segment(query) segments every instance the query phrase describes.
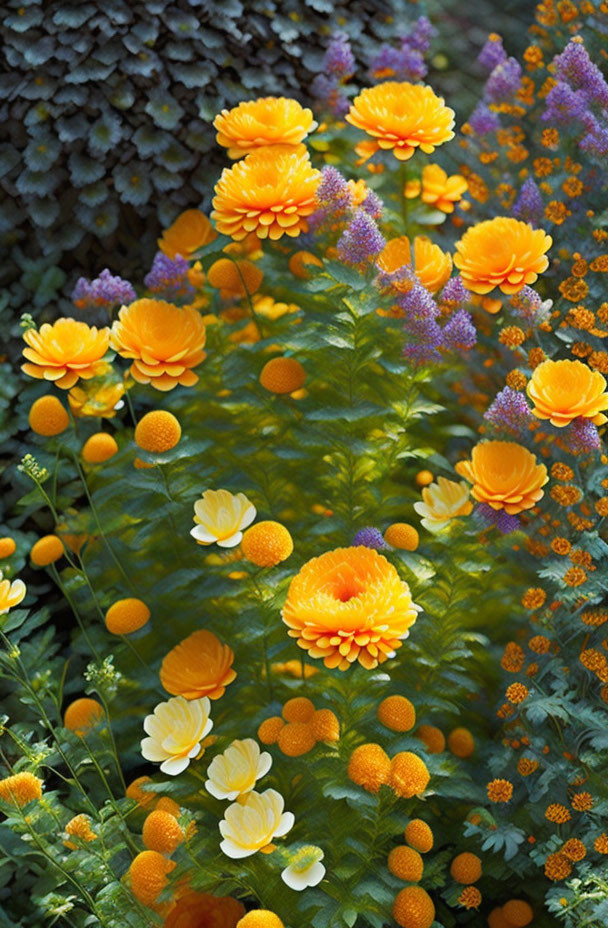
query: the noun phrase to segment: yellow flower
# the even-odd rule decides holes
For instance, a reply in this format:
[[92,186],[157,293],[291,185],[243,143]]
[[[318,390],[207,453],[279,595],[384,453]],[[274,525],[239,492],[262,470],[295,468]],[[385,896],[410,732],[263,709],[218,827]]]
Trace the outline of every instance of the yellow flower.
[[436,147],[454,138],[454,111],[446,106],[443,99],[436,96],[431,87],[403,82],[386,82],[364,90],[355,99],[345,120],[364,131],[374,139],[374,150],[392,150],[395,157],[401,161],[409,160],[418,147],[426,154],[432,153]]
[[497,217],[472,226],[456,245],[455,265],[460,269],[464,286],[475,293],[484,295],[499,287],[504,294],[517,294],[524,286],[533,284],[540,273],[545,271],[549,263],[546,253],[552,245],[552,238],[541,229],[534,229],[531,225],[510,217]]
[[449,253],[444,252],[426,236],[417,236],[414,240],[414,259],[412,264],[412,258],[410,242],[407,236],[402,236],[387,242],[377,260],[379,268],[388,273],[393,273],[400,268],[406,266],[412,266],[421,284],[433,294],[444,285],[450,276],[452,269],[452,259]]
[[201,750],[201,743],[211,730],[213,723],[209,717],[210,703],[207,697],[188,701],[183,696],[178,696],[156,706],[153,714],[147,716],[144,721],[144,730],[148,736],[141,741],[142,756],[147,760],[159,763],[161,772],[174,776],[184,771]]
[[422,526],[430,531],[438,531],[445,527],[455,517],[470,515],[473,505],[469,498],[469,488],[465,482],[458,483],[439,476],[437,481],[422,489],[422,502],[414,502],[414,509],[422,517],[421,522]]
[[302,891],[309,887],[318,885],[325,876],[326,868],[321,862],[325,856],[320,847],[308,845],[298,849],[295,853],[291,855],[289,864],[281,873],[282,880],[291,890]]
[[274,838],[282,837],[290,831],[295,821],[293,813],[284,811],[284,798],[274,789],[267,789],[264,793],[251,792],[240,802],[235,802],[228,807],[219,827],[223,839],[220,844],[221,851],[229,857],[236,859],[248,857],[270,845]]
[[122,307],[112,328],[111,337],[112,348],[125,358],[134,359],[129,372],[138,383],[149,384],[160,391],[169,391],[179,384],[192,387],[199,379],[192,369],[203,361],[206,355],[203,349],[206,339],[206,327],[200,315],[195,309],[185,307],[181,308],[163,301],[144,298]]
[[476,445],[473,449],[470,461],[459,462],[456,466],[456,471],[474,485],[471,492],[474,498],[480,502],[486,503],[495,510],[504,510],[509,514],[516,514],[532,507],[544,496],[542,488],[549,480],[545,464],[538,464],[536,456],[523,446],[515,442],[493,441],[485,441]]
[[205,696],[215,700],[223,695],[226,687],[236,678],[236,673],[232,668],[234,654],[231,648],[223,644],[209,629],[202,629],[192,633],[172,649],[163,660],[160,672],[160,679],[164,689],[173,695],[178,695],[188,699],[198,699]]
[[180,214],[170,227],[164,231],[162,236],[158,241],[158,246],[163,253],[173,260],[178,255],[188,260],[193,253],[214,240],[218,236],[208,218],[199,209],[190,209]]
[[280,146],[272,146],[252,153],[229,169],[224,169],[215,189],[212,217],[215,221],[218,231],[238,241],[245,239],[248,234],[255,231],[260,239],[278,240],[285,234],[295,238],[308,229],[307,218],[316,208],[315,194],[321,178],[320,172],[311,166],[308,154],[303,145],[295,149]]
[[606,391],[606,378],[598,371],[593,371],[585,364],[577,360],[546,360],[535,368],[527,387],[527,392],[534,403],[533,414],[540,419],[548,419],[552,425],[559,427],[567,426],[578,417],[589,419],[596,425],[603,425],[608,420],[602,411],[608,409],[608,395]]
[[231,110],[224,109],[214,120],[213,125],[218,130],[216,138],[218,144],[228,149],[229,158],[237,159],[260,148],[275,145],[284,145],[295,146],[302,142],[317,126],[311,110],[303,107],[294,99],[282,97],[267,97],[249,101],[243,101]]
[[394,655],[416,620],[419,609],[412,601],[409,588],[386,558],[373,549],[360,546],[329,551],[307,562],[291,582],[282,615],[283,620],[290,629],[289,635],[297,639],[300,647],[308,651],[311,657],[323,659],[326,667],[347,670],[356,660],[367,669],[372,669]]
[[23,372],[33,377],[54,382],[63,389],[69,389],[75,385],[79,378],[88,379],[94,377],[98,369],[98,363],[108,350],[109,344],[109,332],[107,328],[98,329],[71,318],[61,318],[52,324],[44,323],[39,330],[29,328],[22,336],[28,347],[23,349],[23,354],[27,361],[22,367]]
[[254,309],[256,314],[273,321],[287,314],[291,314],[299,311],[299,307],[295,304],[288,303],[277,301],[271,296],[267,295],[257,294],[253,300]]
[[43,781],[30,772],[23,771],[0,780],[0,799],[8,803],[15,804],[21,807],[34,800],[39,800],[42,796],[42,791]]
[[18,605],[24,598],[26,594],[26,587],[23,581],[18,579],[11,582],[6,579],[2,579],[2,573],[0,570],[0,615],[6,614],[12,608]]
[[194,505],[194,520],[196,524],[190,533],[199,544],[206,545],[217,543],[219,547],[227,548],[234,547],[241,542],[244,529],[252,523],[256,515],[256,509],[243,493],[233,494],[226,490],[206,490]]
[[256,740],[248,739],[233,741],[223,753],[214,757],[207,770],[207,779],[205,785],[208,792],[217,799],[235,800],[248,794],[253,790],[258,779],[262,778],[269,771],[272,764],[272,756],[267,752],[261,752]]
[[114,370],[110,364],[102,361],[97,365],[95,377],[72,388],[68,395],[70,409],[74,416],[83,417],[89,416],[111,418],[124,406],[124,397],[126,390],[124,381],[118,372]]
[[[79,814],[71,819],[65,826],[65,833],[70,836],[78,839],[83,842],[91,842],[97,839],[97,836],[91,828],[91,818],[85,814]],[[73,841],[65,840],[64,845],[70,849],[77,849],[79,845]]]
[[408,200],[420,196],[423,203],[430,205],[448,214],[454,212],[454,205],[461,200],[468,187],[466,179],[462,176],[457,174],[449,176],[438,164],[429,164],[423,168],[421,180],[412,180],[407,182],[403,193]]

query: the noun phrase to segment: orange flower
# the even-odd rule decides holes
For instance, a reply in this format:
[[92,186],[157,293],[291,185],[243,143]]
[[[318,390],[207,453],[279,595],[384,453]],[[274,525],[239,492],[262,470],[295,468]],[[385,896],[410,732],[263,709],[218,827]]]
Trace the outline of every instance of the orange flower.
[[466,179],[462,176],[457,174],[448,177],[447,173],[437,164],[429,164],[423,168],[421,180],[412,180],[407,182],[403,193],[407,199],[421,197],[422,202],[432,206],[448,214],[453,212],[455,203],[461,200],[468,187]]
[[552,238],[541,229],[535,229],[527,223],[508,217],[497,217],[472,226],[456,245],[455,265],[460,269],[464,285],[474,293],[487,294],[498,286],[504,294],[518,293],[523,287],[534,283],[540,273],[545,272],[549,262],[545,254],[552,245]]
[[317,126],[310,109],[304,109],[298,101],[289,98],[266,97],[251,101],[243,101],[231,110],[224,109],[215,119],[213,125],[218,131],[216,138],[218,144],[228,149],[229,158],[237,159],[257,149],[277,144],[295,146],[302,142]]
[[158,246],[163,253],[173,260],[178,254],[188,260],[194,252],[211,242],[218,236],[208,218],[199,209],[190,209],[180,214],[170,227],[165,230],[158,242]]
[[44,323],[39,330],[27,329],[22,336],[28,347],[23,349],[23,354],[28,363],[22,364],[22,370],[32,377],[55,382],[60,388],[69,389],[75,385],[79,378],[89,379],[95,376],[97,364],[106,353],[109,346],[109,332],[107,328],[98,329],[71,318],[61,318],[52,324]]
[[401,161],[409,160],[418,147],[426,154],[432,153],[436,147],[454,138],[454,111],[445,106],[443,98],[436,96],[431,87],[403,82],[386,82],[376,86],[365,89],[355,99],[345,120],[364,131],[375,140],[374,150],[392,150],[395,157]]
[[206,355],[203,349],[206,338],[206,329],[200,314],[194,309],[186,307],[180,308],[170,303],[144,298],[122,307],[111,331],[111,345],[122,357],[133,359],[129,374],[139,383],[150,384],[158,390],[169,391],[179,384],[192,387],[199,379],[192,369],[203,361]]
[[160,668],[160,679],[165,690],[175,696],[182,696],[188,699],[198,699],[206,696],[212,699],[218,699],[224,694],[226,686],[236,678],[236,673],[232,668],[234,654],[231,648],[224,644],[210,631],[203,629],[193,633],[176,646],[165,657]]
[[523,446],[515,442],[493,441],[484,441],[475,446],[472,451],[471,460],[459,462],[456,466],[456,471],[474,485],[471,490],[473,497],[480,502],[487,503],[494,510],[504,510],[509,514],[516,514],[524,510],[532,508],[543,496],[542,487],[549,481],[545,464],[538,464],[535,456]]
[[409,588],[386,558],[374,550],[363,546],[333,549],[307,562],[291,582],[282,615],[283,620],[290,629],[289,636],[297,638],[300,647],[309,651],[311,657],[322,658],[327,667],[345,670],[356,660],[367,669],[372,669],[393,655],[416,620],[419,609],[412,601]]
[[578,417],[589,419],[596,425],[602,425],[608,420],[602,411],[608,408],[608,395],[606,391],[606,380],[602,374],[597,371],[593,371],[585,364],[577,360],[546,360],[535,368],[527,387],[527,392],[534,403],[533,414],[540,419],[548,419],[555,427],[565,427]]
[[271,146],[252,153],[229,169],[224,169],[215,189],[216,195],[213,201],[214,211],[212,215],[220,232],[240,241],[252,232],[256,232],[259,238],[277,240],[285,234],[294,238],[308,230],[307,218],[316,208],[315,194],[321,177],[320,171],[312,168],[307,151],[302,145],[294,149],[282,146]]
[[234,928],[245,913],[245,908],[241,903],[231,897],[219,897],[204,893],[190,892],[180,898],[167,917],[164,922],[164,928],[203,928],[207,926],[211,928]]
[[433,294],[445,284],[451,273],[452,267],[452,259],[449,253],[444,252],[426,236],[417,236],[414,240],[414,261],[412,258],[410,242],[407,236],[403,236],[389,240],[378,257],[377,263],[381,270],[391,273],[406,265],[413,266],[416,274],[422,285]]

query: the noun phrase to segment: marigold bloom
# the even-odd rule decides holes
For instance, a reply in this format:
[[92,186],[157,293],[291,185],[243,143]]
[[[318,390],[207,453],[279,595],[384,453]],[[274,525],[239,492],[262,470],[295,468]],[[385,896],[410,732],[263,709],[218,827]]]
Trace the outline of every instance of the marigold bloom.
[[463,727],[457,727],[449,734],[447,740],[448,748],[452,754],[462,759],[470,757],[473,753],[475,749],[475,741],[470,731]]
[[290,757],[299,757],[311,751],[315,746],[316,740],[313,727],[310,723],[300,722],[288,722],[278,731],[277,744],[283,754]]
[[194,520],[196,524],[190,533],[199,544],[206,545],[217,543],[219,547],[226,548],[234,547],[242,541],[244,529],[252,523],[256,515],[256,509],[243,493],[233,494],[226,490],[206,490],[194,505]]
[[201,750],[201,743],[213,727],[213,723],[209,717],[210,703],[208,698],[186,700],[180,695],[156,706],[154,713],[144,718],[144,729],[148,737],[141,740],[141,751],[145,759],[159,763],[161,772],[174,776],[184,771]]
[[458,896],[458,903],[466,909],[474,909],[478,908],[482,901],[482,897],[480,892],[475,886],[466,886]]
[[513,792],[513,784],[509,781],[505,779],[495,779],[487,784],[487,794],[490,801],[497,803],[505,803],[511,800]]
[[277,357],[266,362],[260,374],[260,383],[268,391],[279,395],[291,393],[300,389],[304,385],[306,378],[306,372],[301,363],[292,357]]
[[0,560],[8,559],[16,550],[16,543],[12,537],[8,536],[0,537]]
[[142,834],[143,843],[146,849],[169,855],[184,841],[184,832],[174,816],[169,812],[156,809],[148,814],[144,822]]
[[65,711],[63,721],[64,727],[75,732],[79,736],[84,736],[90,732],[105,716],[103,707],[97,700],[90,698],[84,697],[75,700],[69,704]]
[[229,169],[224,169],[215,189],[212,218],[216,221],[218,231],[240,241],[253,231],[262,239],[278,240],[285,234],[294,238],[308,230],[307,218],[316,210],[316,191],[321,179],[321,173],[312,167],[304,145],[294,149],[282,146],[272,146],[252,153]]
[[69,389],[75,385],[79,378],[89,379],[95,376],[98,363],[108,350],[110,333],[108,328],[98,329],[69,317],[63,317],[52,324],[44,323],[39,330],[29,329],[22,334],[27,347],[22,350],[27,362],[20,368],[27,374],[35,378],[54,382],[58,386],[64,389]]
[[129,869],[129,878],[131,889],[134,895],[142,904],[150,907],[154,906],[158,898],[168,885],[168,875],[176,866],[175,862],[167,859],[157,851],[147,850],[138,854],[133,860]]
[[377,793],[382,785],[388,783],[391,770],[391,763],[389,757],[380,745],[373,743],[365,743],[355,749],[350,758],[347,771],[349,778],[355,783],[370,792]]
[[159,248],[169,259],[175,259],[177,255],[189,260],[193,253],[213,241],[218,236],[209,220],[199,209],[189,209],[179,215],[175,221],[163,233],[161,238],[157,242]]
[[238,923],[236,928],[284,928],[284,924],[280,918],[274,913],[269,910],[261,909],[257,909],[248,912]]
[[469,498],[470,494],[469,488],[465,482],[458,483],[439,476],[436,482],[422,488],[422,501],[414,503],[414,509],[421,517],[421,526],[432,532],[440,531],[454,518],[469,515],[473,509],[473,504]]
[[[91,828],[91,820],[89,816],[85,814],[79,814],[72,818],[65,826],[65,833],[70,836],[77,838],[83,842],[89,843],[97,839],[97,836]],[[79,845],[73,841],[65,840],[64,845],[70,849],[77,849]]]
[[237,159],[259,148],[275,145],[298,146],[317,126],[310,109],[302,107],[300,103],[294,99],[282,97],[267,97],[249,101],[243,101],[230,110],[224,109],[215,119],[213,124],[217,131],[216,139],[218,144],[228,149],[229,158]]
[[468,187],[467,181],[463,176],[456,174],[448,177],[447,173],[438,164],[428,164],[423,168],[421,180],[412,180],[405,183],[404,196],[408,199],[420,197],[423,202],[447,214],[453,213],[456,202],[461,200]]
[[541,420],[548,419],[552,425],[559,427],[567,426],[575,419],[579,417],[590,420],[596,425],[601,425],[608,421],[602,410],[608,409],[608,396],[606,378],[598,371],[593,371],[585,364],[580,361],[564,360],[555,361],[548,359],[535,368],[527,387],[527,392],[535,405],[531,413]]
[[151,384],[154,388],[164,392],[171,390],[178,385],[193,386],[199,379],[192,369],[205,359],[206,328],[201,316],[193,307],[180,308],[166,301],[143,298],[121,308],[111,330],[111,347],[123,357],[134,360],[130,368],[130,375],[140,384]]
[[311,657],[322,658],[327,667],[345,670],[357,659],[366,669],[372,669],[393,655],[416,620],[419,608],[413,603],[408,585],[402,581],[394,567],[378,551],[362,546],[327,552],[307,562],[291,582],[282,615],[283,620],[290,630],[290,636],[297,638],[299,646],[308,651]]
[[432,831],[429,825],[420,819],[412,819],[405,828],[405,841],[412,847],[422,853],[427,853],[433,848],[434,839]]
[[592,795],[588,792],[581,792],[573,795],[571,799],[571,806],[577,811],[588,811],[593,807],[594,803]]
[[517,899],[511,899],[502,908],[502,914],[506,921],[515,928],[523,928],[530,924],[534,916],[533,910],[529,903],[523,900]]
[[558,852],[550,854],[546,859],[544,871],[547,878],[555,882],[565,879],[572,873],[572,864],[566,856]]
[[228,856],[234,859],[247,857],[268,846],[275,838],[284,836],[293,826],[295,819],[293,813],[284,811],[284,798],[274,789],[267,789],[261,794],[254,791],[250,792],[244,799],[229,806],[219,827],[223,839],[220,844],[221,850]]
[[563,845],[561,852],[571,860],[576,861],[580,861],[586,856],[587,850],[583,842],[579,839],[571,838]]
[[70,422],[68,413],[56,396],[46,395],[36,399],[30,408],[28,416],[28,423],[33,432],[46,437],[55,436],[65,431],[68,427]]
[[435,754],[442,753],[445,749],[445,737],[439,728],[429,725],[420,725],[414,736],[424,743],[428,753]]
[[30,772],[23,771],[16,774],[0,779],[0,799],[8,803],[15,804],[21,807],[32,801],[41,799],[42,795],[42,791],[43,781]]
[[479,294],[488,294],[498,286],[504,294],[518,293],[526,285],[531,285],[548,266],[548,259],[545,254],[552,245],[552,239],[541,229],[534,229],[531,225],[510,217],[497,217],[472,226],[455,246],[457,253],[454,257],[454,264],[460,269],[463,283],[467,289]]
[[399,753],[392,757],[389,784],[398,796],[408,799],[418,795],[425,790],[430,779],[430,774],[423,760],[412,752],[404,751]]
[[180,897],[165,919],[163,928],[210,928],[234,928],[245,913],[245,908],[239,901],[231,897],[221,897],[199,892],[188,892]]
[[26,587],[23,581],[18,579],[11,582],[6,579],[2,579],[2,574],[0,571],[0,615],[6,614],[12,608],[18,605],[24,598],[26,594]]
[[137,423],[134,434],[135,443],[143,450],[152,453],[163,453],[175,447],[179,441],[182,433],[180,423],[172,413],[164,410],[152,410],[144,415],[141,420]]
[[604,854],[608,854],[608,835],[605,833],[603,833],[597,837],[594,843],[594,849],[599,853]]
[[82,458],[88,463],[102,463],[108,460],[118,452],[118,445],[115,438],[107,432],[97,432],[89,437],[82,448]]
[[526,699],[529,694],[528,688],[522,683],[517,682],[510,685],[507,689],[505,694],[508,701],[515,705],[522,703]]
[[106,628],[111,634],[124,635],[130,634],[140,629],[149,621],[151,613],[149,608],[142,600],[135,598],[126,598],[117,601],[110,606],[106,612],[105,617]]
[[165,690],[173,695],[183,696],[186,700],[197,700],[204,696],[214,700],[220,698],[224,693],[226,688],[236,677],[236,673],[232,668],[234,653],[230,647],[224,644],[209,630],[203,629],[193,632],[172,649],[163,659],[160,671],[160,680]]
[[419,535],[417,530],[411,525],[407,523],[393,523],[388,527],[384,533],[384,541],[390,546],[399,550],[414,551],[418,548],[419,542]]
[[470,461],[459,462],[456,466],[456,471],[472,483],[472,494],[475,499],[488,505],[496,511],[504,509],[508,514],[513,515],[533,507],[543,496],[542,488],[548,481],[547,469],[544,464],[538,464],[536,456],[523,446],[515,442],[493,441],[485,441],[476,445],[473,449]]
[[472,884],[476,882],[481,878],[482,872],[482,867],[480,858],[475,854],[468,852],[464,852],[457,855],[452,861],[450,868],[450,874],[455,881],[462,884]]
[[340,726],[339,721],[335,714],[329,709],[321,709],[316,711],[310,724],[314,736],[316,740],[324,743],[334,743],[340,740]]
[[407,882],[419,882],[422,877],[423,871],[423,860],[419,853],[414,849],[405,845],[401,845],[391,849],[388,857],[387,864],[389,871],[395,876]]
[[217,799],[227,799],[232,801],[251,792],[255,787],[257,780],[263,777],[269,770],[272,764],[272,756],[267,752],[260,752],[259,746],[255,740],[250,738],[233,741],[223,753],[215,756],[207,769],[207,779],[205,785],[207,791]]
[[246,560],[259,567],[273,567],[287,559],[293,551],[293,540],[287,528],[278,522],[272,521],[263,521],[253,525],[244,532],[242,543],[242,553]]
[[449,253],[443,251],[426,236],[418,236],[414,237],[413,258],[410,242],[408,236],[402,236],[388,241],[384,247],[377,260],[378,267],[387,273],[392,273],[404,266],[412,266],[421,284],[433,294],[443,286],[450,276],[452,269],[452,259]]
[[346,120],[373,138],[374,150],[391,150],[396,158],[402,162],[411,158],[417,147],[426,154],[431,154],[438,146],[454,138],[453,128],[455,120],[454,111],[446,106],[443,98],[437,96],[430,86],[409,83],[388,81],[363,90],[354,100],[347,115]]
[[428,893],[420,886],[415,885],[407,887],[400,891],[394,902],[393,909],[393,916],[398,925],[402,928],[431,928],[435,918],[435,907]]
[[411,702],[405,697],[398,695],[387,696],[379,705],[377,713],[378,719],[382,725],[391,730],[397,732],[406,732],[411,730],[415,724],[416,720],[416,713],[415,708]]

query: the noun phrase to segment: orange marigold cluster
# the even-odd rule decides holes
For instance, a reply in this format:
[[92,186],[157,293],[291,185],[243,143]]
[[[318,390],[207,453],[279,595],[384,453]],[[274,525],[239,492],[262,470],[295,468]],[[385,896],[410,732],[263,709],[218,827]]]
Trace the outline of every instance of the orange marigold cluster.
[[283,754],[290,757],[302,756],[313,749],[318,742],[330,743],[339,741],[340,735],[340,728],[338,720],[334,713],[328,709],[316,710],[311,700],[305,697],[294,697],[285,703],[282,710],[282,717],[274,716],[264,721],[258,729],[258,738],[262,743],[267,745],[276,743]]

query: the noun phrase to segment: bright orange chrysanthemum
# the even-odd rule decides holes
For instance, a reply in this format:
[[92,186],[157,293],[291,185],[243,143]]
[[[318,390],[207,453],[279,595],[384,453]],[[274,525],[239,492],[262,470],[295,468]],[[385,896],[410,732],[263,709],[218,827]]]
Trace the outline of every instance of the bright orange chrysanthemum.
[[211,928],[234,928],[245,913],[245,907],[233,897],[219,897],[204,893],[190,892],[180,898],[165,920],[164,928]]
[[165,657],[161,665],[160,676],[161,682],[166,691],[175,696],[182,696],[188,699],[198,699],[206,696],[212,699],[218,699],[224,694],[226,686],[236,678],[236,673],[232,668],[234,653],[230,647],[223,644],[211,631],[204,629],[194,632],[172,649]]
[[532,412],[537,418],[550,421],[553,426],[565,427],[578,417],[589,419],[596,425],[603,425],[608,419],[602,412],[608,408],[608,396],[606,378],[598,371],[594,371],[579,360],[546,360],[536,367],[527,386],[527,392],[534,404]]
[[384,247],[377,260],[379,268],[388,273],[392,273],[402,267],[407,266],[412,266],[419,280],[425,288],[434,293],[444,285],[450,276],[452,269],[452,259],[449,253],[444,252],[426,236],[417,236],[414,240],[414,246],[413,263],[410,242],[406,235],[390,240]]
[[516,294],[526,285],[533,284],[541,273],[545,271],[549,263],[546,253],[552,245],[552,238],[541,229],[535,229],[529,224],[510,217],[497,217],[472,226],[456,245],[455,266],[460,269],[463,282],[466,288],[477,294],[488,294],[497,286],[505,294]]
[[454,111],[446,106],[443,98],[437,96],[429,86],[404,82],[386,82],[364,90],[355,99],[345,120],[364,131],[374,139],[375,150],[392,150],[395,157],[402,162],[411,158],[417,148],[427,154],[432,153],[436,147],[452,139],[455,116]]
[[453,213],[455,204],[462,199],[463,194],[467,191],[468,185],[466,179],[458,174],[449,176],[438,164],[429,164],[424,167],[421,180],[412,180],[407,182],[403,193],[408,200],[420,196],[422,202],[448,214]]
[[228,149],[229,158],[237,159],[260,148],[278,144],[294,146],[302,142],[317,126],[311,110],[303,107],[294,99],[282,97],[267,97],[249,101],[243,101],[231,110],[224,109],[214,120],[213,125],[218,130],[216,138],[218,144]]
[[22,352],[27,361],[21,366],[24,372],[33,377],[53,382],[62,389],[69,389],[75,385],[79,378],[89,379],[95,376],[98,363],[108,350],[109,344],[109,332],[107,328],[98,329],[69,317],[63,317],[52,324],[44,323],[39,330],[29,329],[24,332],[23,338],[27,345]]
[[133,359],[129,374],[139,383],[148,384],[161,391],[169,391],[179,384],[192,387],[199,379],[192,369],[202,362],[206,355],[203,350],[206,339],[206,328],[201,316],[195,309],[187,307],[180,308],[170,303],[144,298],[122,307],[111,331],[111,346],[124,358]]
[[305,147],[270,146],[252,153],[229,169],[224,169],[215,189],[213,218],[219,231],[239,241],[253,231],[261,238],[280,239],[284,234],[295,237],[308,230],[307,218],[316,208],[315,193],[321,178],[320,172],[312,167]]
[[301,648],[308,650],[311,657],[322,658],[327,667],[345,670],[356,660],[370,670],[394,654],[416,620],[419,609],[412,600],[409,588],[386,558],[373,549],[359,546],[332,550],[307,562],[291,582],[282,615],[283,620]]
[[475,446],[472,451],[471,460],[459,462],[456,466],[457,472],[473,484],[472,491],[473,497],[480,502],[486,503],[495,510],[504,510],[509,514],[516,514],[524,510],[532,508],[543,496],[542,487],[549,481],[545,465],[537,463],[537,457],[523,446],[514,442],[492,441],[484,441]]
[[158,245],[161,251],[173,260],[178,254],[187,259],[196,251],[214,240],[218,236],[208,218],[199,209],[190,209],[180,214],[170,227],[165,230],[158,241]]

